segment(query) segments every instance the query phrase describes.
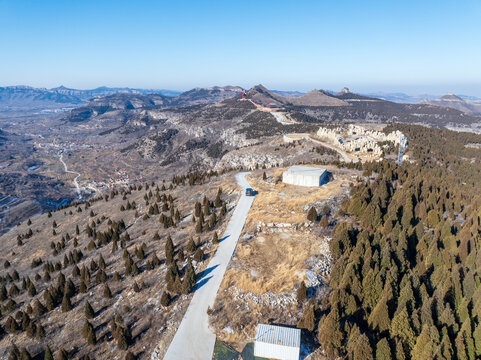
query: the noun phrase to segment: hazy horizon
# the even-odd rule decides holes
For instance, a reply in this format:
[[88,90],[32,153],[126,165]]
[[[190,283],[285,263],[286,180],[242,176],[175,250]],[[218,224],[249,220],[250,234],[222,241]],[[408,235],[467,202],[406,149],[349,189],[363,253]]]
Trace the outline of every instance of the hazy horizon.
[[315,89],[337,92],[347,87],[351,92],[363,94],[403,94],[411,96],[420,96],[424,95],[435,96],[442,96],[449,93],[465,96],[481,97],[481,88],[478,92],[478,87],[473,85],[474,92],[470,92],[470,87],[451,86],[444,86],[445,91],[441,91],[438,87],[418,87],[414,86],[410,87],[401,87],[397,88],[392,86],[386,87],[365,87],[361,86],[357,87],[352,87],[348,85],[340,85],[333,87],[314,86],[310,88],[302,87],[291,88],[287,87],[274,87],[259,83],[243,86],[236,84],[213,84],[199,85],[188,88],[181,88],[177,87],[171,88],[163,86],[145,87],[130,85],[116,85],[104,84],[94,85],[90,87],[79,87],[62,84],[51,86],[34,86],[30,84],[6,84],[0,83],[0,87],[26,86],[34,88],[51,90],[63,86],[66,88],[76,90],[91,90],[104,87],[111,88],[124,88],[144,90],[183,92],[191,90],[195,88],[203,88],[231,86],[238,86],[244,89],[248,89],[260,84],[271,90],[278,91],[306,93]]
[[293,2],[228,2],[214,1],[206,3],[187,1],[181,3],[144,1],[135,2],[114,1],[72,3],[55,0],[40,2],[21,2],[8,0],[0,2],[0,27],[2,56],[0,60],[0,78],[3,84],[19,84],[50,88],[63,84],[69,88],[88,89],[100,86],[152,89],[168,89],[181,91],[197,87],[230,84],[248,88],[260,82],[270,89],[308,91],[314,88],[337,89],[347,87],[356,92],[402,92],[410,94],[442,94],[450,92],[481,97],[481,48],[475,45],[481,43],[481,2],[474,0],[453,3],[448,1],[365,2],[343,1],[337,3],[309,1]]

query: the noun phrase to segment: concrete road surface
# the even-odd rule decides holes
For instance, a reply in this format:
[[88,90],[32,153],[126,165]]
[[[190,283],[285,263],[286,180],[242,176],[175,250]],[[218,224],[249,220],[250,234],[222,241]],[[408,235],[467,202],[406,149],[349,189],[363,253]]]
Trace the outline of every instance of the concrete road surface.
[[164,360],[212,360],[216,336],[208,327],[208,317],[207,313],[208,307],[213,305],[225,271],[234,252],[238,240],[246,220],[247,215],[252,204],[254,197],[247,197],[244,190],[250,186],[245,178],[246,173],[238,173],[235,178],[242,190],[242,194],[223,235],[220,243],[215,254],[209,263],[202,277],[198,278],[194,295],[181,323],[165,355]]
[[310,135],[309,139],[314,142],[320,144],[325,147],[329,148],[339,153],[344,161],[348,163],[350,162],[354,162],[355,163],[359,160],[355,159],[352,160],[347,154],[347,153],[340,149],[325,142],[315,139],[311,136]]

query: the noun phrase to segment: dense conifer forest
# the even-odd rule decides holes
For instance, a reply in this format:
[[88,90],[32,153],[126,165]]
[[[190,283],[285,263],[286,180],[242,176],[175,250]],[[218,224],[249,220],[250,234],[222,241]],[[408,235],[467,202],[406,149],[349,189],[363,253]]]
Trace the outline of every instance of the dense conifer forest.
[[350,189],[351,197],[343,203],[341,210],[350,216],[350,222],[339,223],[334,230],[330,248],[335,261],[330,280],[331,294],[320,304],[307,303],[300,327],[313,328],[313,316],[318,320],[317,337],[327,356],[333,358],[340,356],[355,360],[382,359],[461,359],[472,360],[481,358],[481,199],[479,190],[481,183],[481,150],[465,145],[481,143],[481,136],[410,125],[392,125],[384,131],[401,130],[408,138],[413,161],[398,165],[391,161],[367,164],[364,168],[367,179]]

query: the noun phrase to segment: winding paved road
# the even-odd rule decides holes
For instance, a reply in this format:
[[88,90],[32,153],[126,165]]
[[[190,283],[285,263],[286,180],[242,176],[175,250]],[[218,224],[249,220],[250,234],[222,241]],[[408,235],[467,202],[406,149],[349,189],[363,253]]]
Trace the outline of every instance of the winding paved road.
[[299,140],[299,135],[303,135],[303,138],[311,141],[338,152],[341,157],[343,161],[348,162],[354,162],[354,163],[358,162],[358,158],[351,159],[347,154],[347,153],[340,149],[332,145],[315,138],[311,135],[306,133],[307,134],[286,134],[285,137],[295,140]]
[[245,223],[248,213],[254,198],[245,196],[245,189],[250,187],[245,177],[246,173],[238,173],[235,177],[242,190],[241,196],[223,235],[217,250],[203,274],[197,281],[195,293],[179,327],[165,355],[163,360],[207,360],[212,359],[216,336],[209,328],[207,310],[213,306],[219,288],[226,269],[233,254],[238,240]]
[[76,188],[76,190],[78,198],[79,200],[81,197],[81,190],[79,184],[77,180],[80,176],[81,175],[80,173],[68,170],[68,168],[66,164],[63,159],[63,153],[61,153],[59,158],[62,163],[64,167],[65,172],[75,174],[77,175],[74,179],[73,181]]

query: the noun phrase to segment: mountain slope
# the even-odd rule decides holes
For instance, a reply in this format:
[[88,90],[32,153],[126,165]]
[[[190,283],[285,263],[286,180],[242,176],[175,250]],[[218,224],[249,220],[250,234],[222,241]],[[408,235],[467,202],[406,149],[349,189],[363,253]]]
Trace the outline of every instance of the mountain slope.
[[423,104],[427,104],[450,108],[455,109],[470,115],[481,115],[481,104],[473,101],[465,100],[453,94],[449,93],[437,99],[431,100],[424,99],[421,103]]
[[58,93],[57,92],[45,89],[40,89],[24,86],[12,86],[10,87],[0,87],[0,111],[15,111],[25,109],[36,109],[56,107],[74,106],[82,103],[82,100],[78,97],[74,95]]
[[89,100],[98,97],[102,97],[117,94],[126,94],[139,95],[158,94],[164,96],[178,96],[179,92],[167,90],[157,90],[101,87],[90,90],[86,90],[70,89],[63,86],[50,89],[40,88],[36,88],[25,86],[11,86],[7,87],[0,87],[0,111],[7,111],[11,112],[20,111],[26,111],[61,108],[66,107],[74,107],[85,103]]
[[181,106],[199,104],[216,103],[228,99],[232,98],[241,94],[243,90],[241,87],[233,86],[227,86],[221,87],[216,86],[208,88],[195,88],[178,95],[172,99],[172,105]]
[[289,102],[294,105],[307,106],[349,106],[348,102],[341,100],[322,90],[313,90],[306,94],[296,98],[289,98]]
[[270,91],[262,85],[259,84],[250,89],[246,93],[246,97],[251,100],[257,104],[264,106],[268,106],[270,104],[274,104],[278,106],[289,103],[289,99],[283,96],[274,93]]

